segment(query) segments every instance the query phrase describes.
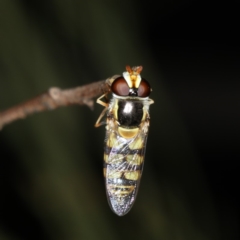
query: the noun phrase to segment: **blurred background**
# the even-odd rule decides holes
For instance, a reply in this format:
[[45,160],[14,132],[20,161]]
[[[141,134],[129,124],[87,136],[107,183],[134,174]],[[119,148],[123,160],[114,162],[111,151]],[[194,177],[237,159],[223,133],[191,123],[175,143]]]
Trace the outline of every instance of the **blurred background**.
[[0,240],[45,239],[57,240],[94,239],[151,239],[178,240],[239,239],[239,199],[238,195],[240,114],[239,79],[240,50],[238,34],[239,30],[239,9],[235,0],[223,3],[212,1],[146,1],[50,0],[34,1],[0,0],[0,111],[31,98],[45,91],[50,87],[70,88],[104,79],[123,72],[126,65],[143,65],[142,75],[151,83],[153,91],[151,97],[156,103],[150,107],[151,123],[145,159],[145,167],[137,200],[131,211],[125,217],[119,217],[112,213],[107,202],[102,172],[103,143],[105,134],[105,127],[94,129],[95,122],[102,110],[101,106],[95,105],[94,112],[86,107],[73,106],[33,115],[25,119],[6,126],[0,133],[0,185],[1,189],[0,202]]

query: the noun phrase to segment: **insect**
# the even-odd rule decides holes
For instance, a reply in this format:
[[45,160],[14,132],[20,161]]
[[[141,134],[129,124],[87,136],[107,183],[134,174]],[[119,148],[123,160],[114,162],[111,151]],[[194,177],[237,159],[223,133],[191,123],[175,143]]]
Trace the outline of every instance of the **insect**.
[[106,191],[108,201],[111,208],[117,215],[122,216],[129,212],[135,202],[142,174],[146,144],[147,140],[150,116],[149,115],[149,107],[154,101],[148,98],[152,89],[149,84],[140,74],[142,70],[142,66],[132,67],[126,65],[126,71],[120,76],[107,79],[109,85],[112,92],[112,98],[109,102],[105,102],[100,99],[107,97],[107,93],[97,99],[97,103],[105,107],[105,108],[99,117],[95,125],[97,127],[102,125],[101,120],[105,114],[107,115],[106,126],[106,132],[104,152],[104,172]]

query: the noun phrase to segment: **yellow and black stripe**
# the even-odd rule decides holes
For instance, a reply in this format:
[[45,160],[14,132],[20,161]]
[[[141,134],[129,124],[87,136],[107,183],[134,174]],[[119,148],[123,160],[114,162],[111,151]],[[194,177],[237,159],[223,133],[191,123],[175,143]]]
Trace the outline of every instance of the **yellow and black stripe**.
[[113,211],[120,216],[125,215],[131,208],[136,198],[137,193],[142,173],[145,150],[146,140],[146,135],[142,133],[142,129],[138,128],[138,132],[134,138],[130,139],[125,139],[119,135],[118,131],[107,131],[107,135],[105,143],[104,156],[104,174],[108,199],[110,205]]

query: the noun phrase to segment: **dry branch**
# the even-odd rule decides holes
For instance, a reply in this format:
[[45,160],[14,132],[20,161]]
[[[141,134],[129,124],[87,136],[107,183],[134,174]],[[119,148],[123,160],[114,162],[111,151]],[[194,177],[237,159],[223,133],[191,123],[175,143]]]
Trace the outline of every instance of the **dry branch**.
[[[109,83],[107,79],[103,81],[95,82],[90,84],[70,89],[62,90],[60,88],[54,87],[51,88],[46,92],[34,98],[15,106],[0,113],[0,130],[7,124],[8,124],[19,119],[22,119],[34,113],[55,109],[59,107],[73,105],[86,105],[92,108],[94,103],[93,98],[97,97],[105,93],[110,92]],[[113,76],[111,79],[115,78],[117,76]]]

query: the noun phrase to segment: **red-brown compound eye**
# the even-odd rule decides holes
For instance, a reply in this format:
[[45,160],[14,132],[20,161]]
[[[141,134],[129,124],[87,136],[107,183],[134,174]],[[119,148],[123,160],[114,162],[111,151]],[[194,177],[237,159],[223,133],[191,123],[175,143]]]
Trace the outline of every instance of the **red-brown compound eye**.
[[143,78],[142,77],[141,82],[138,89],[138,97],[144,97],[142,98],[147,97],[149,96],[151,92],[151,88],[149,83],[148,82],[148,81]]
[[129,87],[126,81],[123,77],[119,77],[115,79],[111,86],[111,89],[113,93],[119,96],[128,96],[129,94]]

